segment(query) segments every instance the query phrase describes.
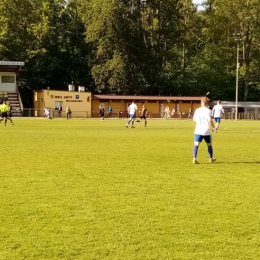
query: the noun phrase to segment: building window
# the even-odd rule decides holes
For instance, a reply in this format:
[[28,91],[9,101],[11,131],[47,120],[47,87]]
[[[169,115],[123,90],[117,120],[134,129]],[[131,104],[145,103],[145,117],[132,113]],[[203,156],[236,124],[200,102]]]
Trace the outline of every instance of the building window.
[[15,83],[15,76],[2,76],[1,82],[4,83]]
[[62,101],[55,101],[55,110],[63,111],[62,110]]

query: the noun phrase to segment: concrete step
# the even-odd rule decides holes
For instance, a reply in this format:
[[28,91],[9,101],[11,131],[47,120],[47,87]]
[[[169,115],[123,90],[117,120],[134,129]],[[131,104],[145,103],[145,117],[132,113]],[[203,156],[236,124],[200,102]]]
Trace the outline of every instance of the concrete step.
[[19,101],[18,96],[18,94],[14,92],[9,92],[7,93],[8,101],[9,101],[12,108],[12,115],[15,116],[21,116],[21,110]]

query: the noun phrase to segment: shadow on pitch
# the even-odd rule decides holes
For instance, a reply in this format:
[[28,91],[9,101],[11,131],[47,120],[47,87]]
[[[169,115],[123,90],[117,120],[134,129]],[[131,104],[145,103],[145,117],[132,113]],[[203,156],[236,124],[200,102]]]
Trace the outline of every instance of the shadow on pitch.
[[229,162],[221,161],[217,161],[219,162],[214,162],[214,164],[260,164],[260,161],[251,162],[239,161]]

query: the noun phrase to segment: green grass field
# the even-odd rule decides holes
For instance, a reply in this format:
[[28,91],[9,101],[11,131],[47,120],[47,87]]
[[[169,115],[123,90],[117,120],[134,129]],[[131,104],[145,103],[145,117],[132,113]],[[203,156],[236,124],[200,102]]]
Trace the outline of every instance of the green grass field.
[[219,132],[213,136],[214,157],[218,160],[213,164],[208,163],[207,149],[204,143],[200,147],[198,155],[199,165],[192,165],[192,156],[194,123],[190,120],[150,120],[146,129],[143,122],[137,123],[135,129],[125,127],[126,120],[107,120],[103,123],[99,120],[78,120],[14,119],[15,125],[0,123],[1,141],[0,201],[0,260],[39,259],[96,259],[127,260],[218,259],[260,259],[260,138],[260,121],[222,121]]

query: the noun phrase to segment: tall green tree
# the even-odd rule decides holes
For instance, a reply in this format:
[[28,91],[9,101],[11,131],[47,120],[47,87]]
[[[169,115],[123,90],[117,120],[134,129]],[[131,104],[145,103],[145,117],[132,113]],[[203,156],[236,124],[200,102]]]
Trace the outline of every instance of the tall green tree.
[[[239,0],[226,1],[222,0],[216,0],[213,2],[214,10],[213,22],[210,27],[211,32],[219,32],[218,35],[220,35],[217,45],[228,50],[229,54],[227,57],[231,57],[233,61],[233,74],[235,73],[236,61],[236,43],[233,34],[241,33],[243,35],[240,47],[241,48],[240,55],[241,63],[242,67],[240,69],[240,77],[243,81],[242,87],[243,92],[240,96],[240,99],[246,100],[250,99],[250,90],[254,92],[255,88],[259,85],[259,79],[257,79],[255,75],[259,75],[259,68],[258,64],[259,56],[259,34],[260,18],[259,20],[260,6],[258,0],[249,0],[245,1]],[[225,58],[224,53],[218,57],[224,58],[224,64],[230,66],[230,63],[225,62]],[[233,55],[230,54],[232,50]]]
[[67,1],[61,0],[34,0],[14,1],[0,0],[1,22],[2,26],[0,29],[0,51],[1,59],[6,60],[18,60],[25,61],[25,66],[20,74],[21,92],[26,91],[25,95],[28,94],[28,88],[35,89],[39,89],[48,87],[56,89],[66,89],[68,84],[73,82],[78,85],[83,85],[87,87],[91,90],[91,85],[92,79],[90,74],[88,60],[89,52],[89,48],[85,40],[85,28],[78,14],[78,6],[76,0]]
[[106,92],[115,92],[143,94],[156,94],[165,92],[167,83],[167,64],[171,58],[171,50],[176,44],[176,40],[179,36],[178,21],[179,15],[179,6],[177,0],[170,0],[132,1],[82,1],[81,12],[87,28],[86,37],[87,41],[92,44],[93,48],[92,59],[92,73],[99,91]]

